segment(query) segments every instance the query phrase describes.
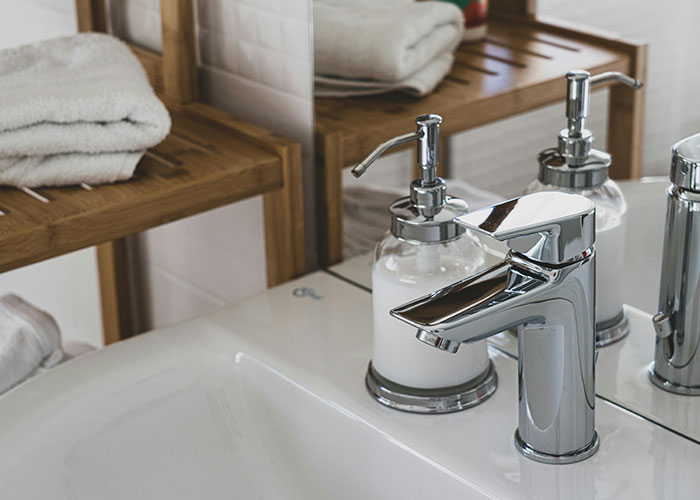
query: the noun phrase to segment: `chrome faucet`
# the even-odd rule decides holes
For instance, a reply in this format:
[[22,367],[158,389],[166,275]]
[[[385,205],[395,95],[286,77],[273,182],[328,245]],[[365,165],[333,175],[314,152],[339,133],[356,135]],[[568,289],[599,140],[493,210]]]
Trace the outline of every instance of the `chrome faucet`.
[[667,190],[668,197],[665,241],[659,300],[659,313],[652,318],[656,333],[655,357],[649,373],[651,381],[656,385],[671,392],[687,395],[700,395],[700,133],[682,140],[673,146],[670,178],[673,184]]
[[559,192],[541,192],[528,195],[457,217],[456,221],[467,228],[510,243],[511,249],[504,261],[477,274],[392,310],[391,315],[418,329],[417,339],[448,352],[455,352],[461,343],[475,342],[517,325],[519,348],[519,423],[515,435],[515,447],[527,457],[540,462],[555,464],[573,463],[589,457],[597,451],[600,443],[595,429],[595,249],[595,207],[591,201],[581,196]]

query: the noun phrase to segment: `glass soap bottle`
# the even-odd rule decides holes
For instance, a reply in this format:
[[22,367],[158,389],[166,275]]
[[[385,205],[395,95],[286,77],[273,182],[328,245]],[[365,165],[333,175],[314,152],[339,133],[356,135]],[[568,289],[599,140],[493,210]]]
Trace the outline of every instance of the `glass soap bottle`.
[[592,77],[588,71],[577,70],[567,73],[567,96],[566,113],[568,126],[559,132],[558,147],[544,150],[538,155],[539,167],[538,178],[527,186],[525,194],[541,191],[561,191],[579,194],[589,198],[596,206],[596,346],[601,347],[621,339],[629,333],[629,323],[623,306],[622,285],[625,250],[627,205],[620,188],[607,174],[612,161],[609,154],[592,148],[593,135],[585,127],[591,85],[616,81],[637,89],[642,87],[641,82],[618,72],[608,72]]
[[432,348],[417,340],[415,329],[389,315],[391,309],[469,276],[486,267],[486,255],[479,241],[473,234],[454,222],[454,218],[467,212],[468,207],[465,201],[447,195],[445,181],[437,176],[439,126],[443,119],[437,115],[423,115],[416,119],[417,131],[393,138],[383,143],[351,171],[358,178],[382,154],[392,147],[414,140],[418,141],[418,159],[421,176],[410,184],[410,196],[396,200],[389,208],[391,215],[391,228],[375,248],[372,277],[374,333],[373,354],[366,378],[367,388],[376,400],[392,408],[419,413],[445,413],[466,409],[483,401],[496,391],[497,378],[493,365],[488,356],[486,341],[461,346],[457,353],[451,353]]

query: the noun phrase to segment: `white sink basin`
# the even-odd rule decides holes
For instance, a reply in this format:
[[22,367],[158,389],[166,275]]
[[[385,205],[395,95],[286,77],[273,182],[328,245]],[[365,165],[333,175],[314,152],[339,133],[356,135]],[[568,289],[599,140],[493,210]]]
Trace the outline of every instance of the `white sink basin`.
[[[499,499],[688,498],[689,492],[700,491],[700,477],[695,472],[700,459],[700,446],[605,401],[597,400],[597,427],[602,439],[601,450],[590,460],[567,466],[543,465],[519,456],[511,441],[517,418],[517,363],[494,349],[491,354],[500,377],[500,388],[487,402],[469,411],[441,416],[416,415],[397,412],[378,405],[365,391],[363,379],[371,347],[370,294],[325,273],[316,273],[205,317],[135,338],[69,363],[23,384],[0,398],[0,497],[14,499],[189,499],[193,498],[336,499],[421,499],[430,498]],[[315,294],[298,293],[302,287],[315,289]]]
[[[511,438],[517,422],[517,362],[497,348],[490,351],[499,376],[499,388],[487,402],[467,411],[446,415],[415,415],[393,411],[376,403],[365,391],[364,375],[371,352],[371,297],[367,290],[346,281],[369,271],[366,262],[357,261],[342,280],[322,271],[231,306],[215,314],[144,335],[75,360],[15,388],[0,399],[0,499],[233,499],[507,499],[640,499],[696,498],[700,488],[700,446],[691,434],[700,408],[672,403],[675,396],[652,392],[637,368],[648,360],[622,342],[601,353],[598,376],[597,427],[602,443],[599,453],[585,462],[563,466],[541,465],[517,454]],[[636,331],[643,331],[644,313],[634,313]],[[634,400],[633,413],[618,398]],[[667,415],[657,419],[660,406],[670,408]],[[676,417],[685,418],[689,425],[677,424]]]

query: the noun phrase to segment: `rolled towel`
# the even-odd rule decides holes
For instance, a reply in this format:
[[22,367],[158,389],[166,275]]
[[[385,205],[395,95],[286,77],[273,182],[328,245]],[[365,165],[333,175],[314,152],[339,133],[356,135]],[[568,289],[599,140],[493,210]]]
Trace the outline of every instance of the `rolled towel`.
[[403,0],[314,0],[314,60],[318,95],[360,95],[401,89],[417,95],[423,95],[433,90],[449,71],[453,61],[453,53],[462,38],[463,26],[462,12],[455,5],[443,2],[415,2]]
[[16,295],[9,294],[0,298],[0,394],[28,378],[37,372],[54,366],[62,361],[61,336],[58,326],[51,315],[34,307]]
[[170,117],[165,107],[154,94],[144,70],[138,60],[125,44],[107,34],[85,33],[0,51],[0,179],[0,184],[29,187],[109,183],[130,178],[144,151],[164,139],[170,128]]

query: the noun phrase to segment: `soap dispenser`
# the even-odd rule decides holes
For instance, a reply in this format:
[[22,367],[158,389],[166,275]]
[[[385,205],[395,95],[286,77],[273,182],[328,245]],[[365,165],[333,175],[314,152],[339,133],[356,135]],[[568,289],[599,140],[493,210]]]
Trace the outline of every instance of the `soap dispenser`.
[[539,166],[539,175],[525,190],[526,194],[541,191],[561,191],[583,195],[596,204],[596,346],[601,347],[622,339],[629,331],[629,324],[623,307],[622,288],[625,248],[627,204],[617,184],[608,177],[608,170],[612,160],[609,154],[592,148],[593,135],[584,127],[587,118],[590,86],[615,81],[637,89],[642,88],[642,82],[617,72],[608,72],[592,77],[588,71],[576,70],[567,74],[567,95],[566,114],[568,125],[559,132],[558,147],[543,150],[538,156]]
[[367,158],[351,170],[355,177],[362,175],[373,162],[388,149],[410,141],[417,141],[420,177],[410,184],[410,196],[398,199],[390,205],[391,228],[375,248],[372,275],[374,335],[373,354],[365,380],[370,394],[382,404],[400,410],[418,413],[446,413],[466,409],[484,401],[497,389],[497,375],[488,356],[486,341],[461,346],[455,354],[432,348],[416,340],[414,328],[390,316],[389,311],[398,304],[423,296],[475,273],[486,266],[486,255],[478,239],[470,232],[454,222],[454,218],[467,212],[468,206],[464,200],[446,195],[446,182],[437,175],[440,116],[429,114],[416,118],[417,130],[391,139],[379,145]]

